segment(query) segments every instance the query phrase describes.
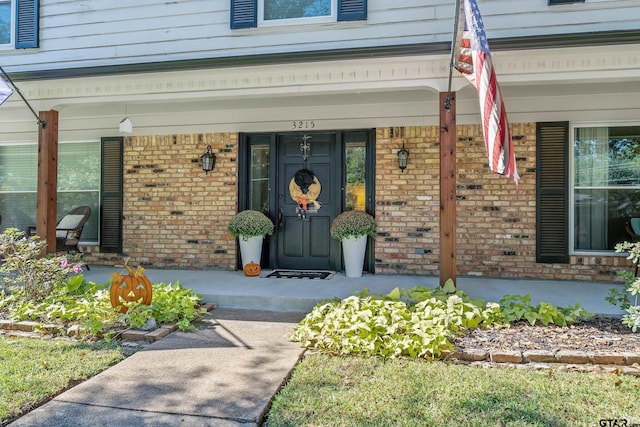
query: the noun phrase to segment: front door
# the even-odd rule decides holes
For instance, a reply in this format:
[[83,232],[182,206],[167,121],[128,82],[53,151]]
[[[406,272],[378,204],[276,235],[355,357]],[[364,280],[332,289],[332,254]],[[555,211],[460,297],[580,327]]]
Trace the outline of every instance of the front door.
[[[271,218],[275,225],[274,234],[265,240],[261,265],[269,268],[340,271],[342,267],[341,243],[330,236],[330,227],[334,218],[344,210],[359,209],[374,214],[375,139],[372,131],[365,130],[277,133],[262,133],[240,134],[239,155],[239,210],[250,209],[261,211]],[[370,247],[365,265],[365,271],[373,271],[374,262],[373,253]],[[306,177],[308,188],[302,189],[296,181],[296,173],[300,177]]]
[[341,153],[335,132],[319,133],[305,133],[279,134],[277,144],[278,160],[277,184],[276,263],[276,268],[301,269],[326,269],[333,270],[340,267],[340,243],[330,237],[330,227],[333,220],[342,210]]

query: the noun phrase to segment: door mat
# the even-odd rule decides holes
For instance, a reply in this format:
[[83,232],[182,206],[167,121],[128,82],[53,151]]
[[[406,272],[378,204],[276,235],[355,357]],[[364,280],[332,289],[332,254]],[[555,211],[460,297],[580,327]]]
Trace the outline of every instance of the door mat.
[[318,271],[302,270],[291,270],[277,269],[263,277],[268,278],[297,279],[325,280],[329,280],[335,275],[335,271],[326,271],[322,270]]

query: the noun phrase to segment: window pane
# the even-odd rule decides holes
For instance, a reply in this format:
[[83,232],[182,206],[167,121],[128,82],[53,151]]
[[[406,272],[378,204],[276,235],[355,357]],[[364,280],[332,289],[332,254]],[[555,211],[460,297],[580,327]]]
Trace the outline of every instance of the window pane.
[[619,127],[592,127],[575,129],[574,152],[574,249],[580,251],[613,251],[616,244],[632,237],[627,233],[625,224],[633,217],[640,217],[640,126],[623,126]]
[[0,228],[3,232],[7,228],[14,227],[21,231],[26,232],[28,227],[36,225],[36,207],[37,197],[35,192],[0,193],[0,213],[2,216],[2,222]]
[[[82,143],[61,143],[58,148],[58,188],[57,219],[75,207],[86,205],[92,209],[91,217],[85,227],[81,238],[83,242],[98,242],[100,171],[100,142],[84,142]],[[30,226],[34,226],[36,222],[37,158],[37,144],[26,145],[0,146],[0,214],[2,218],[1,230],[12,226],[24,232]]]
[[251,161],[249,182],[250,186],[249,202],[250,204],[249,208],[260,211],[268,215],[269,211],[268,198],[269,172],[269,145],[255,145],[251,147]]
[[576,138],[574,142],[575,168],[575,186],[615,186],[640,185],[640,127],[615,127],[609,128],[605,127],[583,128],[576,129]]
[[346,181],[345,202],[346,210],[365,210],[365,197],[366,193],[365,180],[365,142],[355,142],[353,143],[346,143]]
[[11,41],[11,2],[0,2],[0,44],[9,44]]
[[264,0],[264,20],[286,19],[310,17],[327,16],[331,16],[331,0]]
[[58,184],[58,191],[73,190],[95,190],[100,188],[100,143],[67,143],[59,145]]
[[625,224],[631,217],[640,217],[640,191],[628,189],[613,189],[609,190],[599,189],[597,190],[579,190],[575,192],[575,250],[613,251],[616,244],[631,238],[626,231]]
[[35,191],[37,186],[37,145],[21,145],[19,146],[0,146],[0,191]]

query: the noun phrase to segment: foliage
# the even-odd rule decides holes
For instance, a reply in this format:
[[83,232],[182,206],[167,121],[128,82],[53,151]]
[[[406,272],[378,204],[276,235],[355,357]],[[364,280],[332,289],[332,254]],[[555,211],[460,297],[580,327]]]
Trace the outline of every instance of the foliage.
[[[625,279],[626,287],[626,293],[620,291],[616,289],[611,289],[608,295],[605,299],[613,305],[618,305],[628,313],[622,316],[622,323],[631,328],[634,333],[640,330],[640,306],[638,300],[640,293],[640,279],[629,272],[623,271],[618,274]],[[616,252],[629,252],[628,258],[636,267],[640,259],[640,242],[624,242],[619,244],[615,248]]]
[[377,224],[374,218],[366,212],[359,210],[349,210],[341,213],[334,219],[330,228],[330,232],[332,237],[339,240],[363,236],[376,237]]
[[492,302],[486,303],[481,299],[472,300],[466,293],[456,288],[450,279],[444,286],[434,289],[423,287],[401,290],[397,288],[384,296],[369,296],[366,289],[360,295],[319,304],[295,327],[291,339],[299,342],[302,346],[341,355],[354,354],[373,355],[391,358],[403,356],[414,358],[439,358],[445,350],[453,349],[450,339],[466,330],[486,326],[500,327],[525,318],[533,325],[538,322],[545,324],[569,325],[592,315],[578,306],[559,308],[544,302],[532,307],[530,296],[506,295],[499,304]]
[[106,369],[124,358],[121,348],[113,343],[92,343],[84,341],[61,339],[46,340],[25,338],[8,338],[0,336],[0,383],[0,425],[4,425],[57,395],[71,386]]
[[134,301],[126,304],[129,308],[126,314],[121,314],[112,307],[108,286],[85,281],[81,274],[70,278],[64,285],[59,287],[47,297],[40,301],[27,300],[16,294],[8,295],[0,291],[0,311],[7,311],[11,319],[37,321],[44,325],[51,324],[63,327],[66,334],[71,335],[81,334],[87,336],[110,338],[124,328],[129,327],[138,328],[153,316],[159,323],[176,323],[182,331],[193,329],[192,322],[207,310],[197,307],[202,299],[192,290],[183,288],[179,283],[171,284],[153,284],[153,299],[149,306]]
[[545,326],[552,324],[563,326],[571,325],[594,315],[581,308],[578,303],[574,306],[562,307],[556,307],[547,302],[541,302],[534,307],[531,303],[531,295],[505,295],[500,301],[500,306],[506,321],[510,323],[526,319],[532,326],[539,322]]
[[363,145],[362,147],[356,147],[348,148],[347,151],[346,178],[346,184],[361,184],[365,182],[366,167],[365,162],[365,149]]
[[92,334],[96,336],[101,336],[109,329],[126,326],[118,318],[118,314],[111,305],[108,291],[105,286],[85,281],[81,274],[70,278],[64,285],[57,288],[41,301],[33,301],[22,298],[18,295],[4,296],[0,293],[0,308],[8,311],[11,319],[36,321],[45,324],[52,324],[64,327],[67,334]]
[[45,298],[59,286],[64,284],[66,278],[72,272],[78,273],[82,271],[80,264],[72,265],[66,256],[41,256],[46,248],[46,242],[42,241],[36,236],[26,237],[24,233],[14,228],[7,228],[0,236],[0,252],[5,257],[0,272],[7,273],[3,277],[3,281],[26,299],[30,301],[39,301]]
[[142,326],[146,321],[153,317],[159,323],[176,323],[181,330],[185,331],[195,329],[191,322],[207,312],[205,308],[197,307],[202,299],[192,289],[184,289],[178,281],[174,284],[170,284],[162,283],[153,285],[153,297],[150,305],[146,305],[135,302],[125,304],[130,308],[123,317],[131,327],[138,328]]
[[[426,358],[437,358],[446,350],[453,349],[450,338],[468,328],[477,328],[482,322],[493,321],[497,318],[495,304],[482,307],[472,303],[468,297],[444,291],[428,291],[424,288],[402,291],[396,288],[385,297],[353,296],[340,301],[320,304],[297,325],[291,339],[300,342],[302,346],[323,350],[338,354],[361,354],[394,357],[402,356]],[[401,299],[408,294],[420,301],[409,304]]]
[[236,237],[248,238],[250,237],[270,235],[273,233],[274,227],[273,222],[266,215],[261,212],[253,210],[247,210],[237,213],[230,221],[227,228],[230,234]]
[[636,397],[640,379],[631,375],[597,374],[556,370],[527,370],[495,367],[491,368],[445,363],[425,363],[421,360],[372,358],[368,357],[337,357],[319,353],[306,353],[305,357],[296,367],[287,383],[274,398],[265,425],[282,427],[303,426],[389,426],[406,427],[423,426],[508,427],[541,426],[597,426],[602,418],[626,419],[629,426],[640,422],[640,402]]

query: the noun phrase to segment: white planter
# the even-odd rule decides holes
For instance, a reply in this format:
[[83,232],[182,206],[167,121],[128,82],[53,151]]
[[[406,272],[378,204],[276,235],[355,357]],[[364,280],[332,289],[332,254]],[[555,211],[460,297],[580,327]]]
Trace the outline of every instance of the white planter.
[[367,241],[367,235],[358,237],[343,239],[342,243],[346,277],[347,276],[352,278],[361,277],[362,273]]
[[260,264],[262,248],[264,236],[258,236],[250,237],[246,238],[242,236],[239,236],[239,240],[241,255],[242,263],[243,267],[249,263],[253,263]]

